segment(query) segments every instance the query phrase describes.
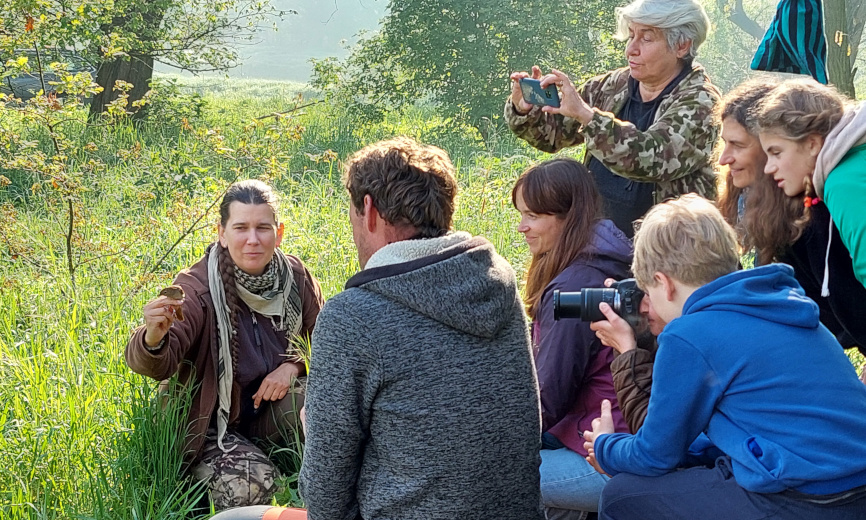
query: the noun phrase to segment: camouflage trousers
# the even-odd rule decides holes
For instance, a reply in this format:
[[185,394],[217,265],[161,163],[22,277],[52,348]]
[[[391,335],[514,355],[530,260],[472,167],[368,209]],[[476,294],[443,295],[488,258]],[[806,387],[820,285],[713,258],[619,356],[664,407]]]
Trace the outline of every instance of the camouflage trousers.
[[303,403],[303,394],[300,389],[289,393],[284,399],[263,405],[262,411],[252,423],[228,430],[223,440],[223,446],[232,450],[224,453],[217,444],[217,430],[209,427],[197,464],[192,469],[192,475],[198,480],[205,482],[216,510],[222,510],[234,507],[269,504],[277,489],[276,484],[281,475],[278,469],[261,448],[249,439],[254,439],[261,445],[288,445],[296,429],[298,412]]

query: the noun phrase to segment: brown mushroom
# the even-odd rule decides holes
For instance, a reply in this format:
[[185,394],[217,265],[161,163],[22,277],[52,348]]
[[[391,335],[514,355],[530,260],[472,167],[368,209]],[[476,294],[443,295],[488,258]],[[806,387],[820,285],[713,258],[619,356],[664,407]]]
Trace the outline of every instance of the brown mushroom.
[[[171,285],[161,290],[159,294],[161,296],[165,296],[171,299],[180,300],[184,298],[185,294],[182,288],[176,285]],[[171,305],[177,319],[184,322],[184,318],[181,305]]]

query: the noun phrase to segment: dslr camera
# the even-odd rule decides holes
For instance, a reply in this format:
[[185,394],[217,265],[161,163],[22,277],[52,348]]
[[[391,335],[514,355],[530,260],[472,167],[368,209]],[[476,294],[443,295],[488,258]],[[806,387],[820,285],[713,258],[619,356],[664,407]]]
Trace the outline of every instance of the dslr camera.
[[645,293],[638,288],[635,279],[630,278],[616,282],[609,288],[586,288],[576,292],[562,292],[556,289],[553,294],[554,312],[554,319],[558,320],[562,318],[577,318],[583,321],[604,321],[605,317],[599,309],[599,304],[605,302],[621,317],[627,321],[636,330],[641,323],[640,304]]

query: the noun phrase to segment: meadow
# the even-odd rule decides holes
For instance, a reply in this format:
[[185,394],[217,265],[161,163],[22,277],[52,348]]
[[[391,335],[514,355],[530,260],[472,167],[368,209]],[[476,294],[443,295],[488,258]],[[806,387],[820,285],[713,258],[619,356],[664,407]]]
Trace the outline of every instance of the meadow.
[[[340,182],[340,161],[366,143],[395,135],[409,135],[447,149],[455,163],[461,189],[455,227],[488,237],[519,270],[529,255],[516,229],[517,213],[511,208],[510,189],[515,178],[537,154],[507,133],[483,143],[473,128],[455,128],[421,107],[371,127],[360,127],[326,102],[294,110],[310,102],[302,84],[210,79],[182,80],[181,96],[200,95],[183,106],[163,107],[148,121],[85,126],[83,117],[67,123],[63,130],[72,146],[64,150],[67,169],[76,171],[78,185],[54,172],[25,165],[21,169],[0,171],[9,180],[0,192],[0,421],[0,519],[137,519],[193,518],[208,511],[197,509],[202,491],[181,479],[177,442],[182,404],[164,409],[154,406],[155,382],[131,373],[122,356],[130,331],[141,323],[141,307],[181,269],[196,261],[215,236],[216,213],[213,204],[233,179],[260,177],[274,185],[282,196],[280,219],[287,224],[282,248],[301,257],[321,283],[326,297],[336,294],[358,266],[347,215],[348,199]],[[51,133],[19,118],[13,110],[3,110],[0,122],[4,130],[21,135],[33,150],[50,150]],[[288,475],[278,499],[283,503],[295,500],[293,475]],[[292,453],[287,466],[297,465],[299,458]]]
[[[195,262],[216,235],[214,205],[228,184],[237,178],[262,178],[276,187],[282,198],[280,218],[287,226],[282,248],[300,257],[320,281],[326,297],[336,294],[358,266],[347,215],[348,199],[340,182],[342,159],[369,142],[396,135],[408,135],[448,150],[455,164],[460,187],[455,227],[488,238],[522,275],[529,254],[516,228],[518,217],[509,200],[512,183],[528,164],[543,157],[505,131],[482,141],[475,129],[452,125],[421,105],[371,126],[358,125],[329,102],[312,103],[304,85],[279,82],[174,78],[181,103],[156,105],[152,119],[141,122],[122,120],[109,125],[86,125],[82,116],[52,130],[31,126],[14,110],[0,110],[0,128],[20,136],[25,150],[49,150],[54,131],[62,131],[72,146],[62,149],[65,168],[77,173],[71,177],[29,164],[0,172],[7,180],[0,189],[0,468],[0,519],[144,519],[195,518],[208,513],[201,505],[202,490],[181,478],[178,442],[183,402],[163,408],[155,404],[155,382],[131,373],[122,355],[131,330],[141,323],[141,307],[181,269]],[[296,502],[294,475],[301,453],[286,453],[287,472],[278,502]]]

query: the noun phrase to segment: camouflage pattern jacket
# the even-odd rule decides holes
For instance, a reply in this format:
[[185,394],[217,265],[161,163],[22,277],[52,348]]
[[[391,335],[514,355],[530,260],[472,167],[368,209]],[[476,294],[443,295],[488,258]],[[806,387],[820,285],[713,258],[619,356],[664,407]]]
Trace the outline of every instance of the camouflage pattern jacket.
[[690,191],[712,200],[716,194],[716,177],[712,155],[720,128],[714,117],[714,109],[720,98],[720,91],[710,81],[701,65],[693,64],[692,70],[659,106],[654,121],[647,131],[640,131],[631,123],[616,119],[615,114],[621,110],[628,99],[629,68],[622,68],[590,79],[579,90],[581,96],[596,112],[588,125],[582,126],[576,119],[542,112],[537,106],[524,116],[516,112],[509,97],[505,107],[505,118],[514,133],[539,150],[552,152],[585,142],[587,153],[585,161],[588,165],[590,153],[614,173],[634,181],[658,183],[653,195],[655,204]]

